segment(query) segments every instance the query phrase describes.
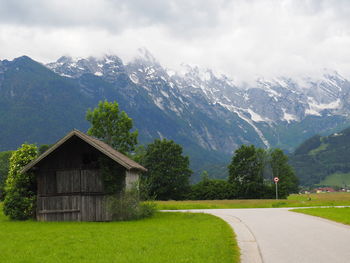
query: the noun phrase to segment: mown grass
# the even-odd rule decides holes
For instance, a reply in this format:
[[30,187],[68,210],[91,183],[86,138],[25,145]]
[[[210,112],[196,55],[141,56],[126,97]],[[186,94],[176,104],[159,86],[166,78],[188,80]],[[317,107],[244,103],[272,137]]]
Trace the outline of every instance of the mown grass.
[[290,211],[292,211],[320,217],[327,219],[328,219],[341,223],[350,225],[350,208],[311,208],[307,209],[294,209]]
[[239,251],[231,228],[222,220],[213,216],[205,214],[175,213],[156,213],[155,217],[137,221],[101,223],[95,222],[60,222],[10,221],[1,214],[0,219],[0,262],[24,262],[28,263],[35,262],[95,262],[135,263],[198,262],[239,262]]
[[287,199],[276,200],[270,199],[246,200],[218,200],[184,201],[159,201],[155,202],[158,209],[165,210],[175,210],[198,209],[209,209],[232,208],[263,208],[286,207],[301,207],[324,206],[333,206],[350,205],[350,193],[322,193],[318,194],[312,194],[308,195],[304,194],[301,195],[297,194],[290,195]]

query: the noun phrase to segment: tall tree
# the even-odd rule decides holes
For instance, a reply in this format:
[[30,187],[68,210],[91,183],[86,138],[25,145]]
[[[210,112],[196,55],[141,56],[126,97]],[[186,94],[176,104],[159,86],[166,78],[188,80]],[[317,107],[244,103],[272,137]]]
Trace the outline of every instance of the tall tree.
[[4,202],[4,214],[9,216],[11,219],[22,220],[27,219],[34,216],[35,212],[36,188],[36,183],[34,175],[30,173],[21,173],[22,168],[30,162],[37,157],[38,151],[35,145],[24,144],[10,156],[10,162],[9,173],[6,182],[6,186],[5,188],[6,194]]
[[106,143],[110,145],[117,150],[123,153],[127,153],[134,150],[135,146],[137,142],[138,131],[131,132],[130,130],[133,128],[133,124],[132,120],[124,111],[120,112],[118,103],[116,102],[100,101],[98,105],[94,110],[88,109],[86,116],[86,119],[90,122],[92,126],[88,131],[88,134],[96,137],[103,140]]
[[243,144],[240,148],[235,151],[234,155],[230,164],[228,167],[229,171],[229,182],[233,184],[239,198],[247,199],[248,198],[262,198],[264,190],[263,176],[262,175],[264,167],[262,159],[262,150],[257,148],[253,145],[247,146]]
[[146,149],[142,164],[148,169],[148,172],[143,175],[141,179],[141,185],[147,192],[149,196],[154,197],[159,200],[167,200],[172,199],[177,200],[185,198],[186,195],[190,189],[189,180],[192,172],[189,168],[189,158],[182,155],[182,147],[171,140],[162,139],[164,140],[156,139],[153,143],[149,144]]
[[288,163],[288,157],[279,149],[275,149],[267,150],[259,148],[255,148],[253,145],[249,146],[242,145],[239,149],[236,150],[231,163],[229,166],[229,182],[233,184],[235,190],[238,198],[273,198],[275,195],[275,185],[273,181],[273,177],[279,177],[278,189],[279,197],[282,198],[286,198],[289,194],[297,191],[298,181],[291,166]]
[[298,180],[296,176],[292,167],[288,163],[288,158],[281,149],[273,149],[270,154],[270,162],[272,173],[272,177],[277,177],[280,179],[278,183],[278,193],[281,198],[286,198],[289,194],[298,190]]

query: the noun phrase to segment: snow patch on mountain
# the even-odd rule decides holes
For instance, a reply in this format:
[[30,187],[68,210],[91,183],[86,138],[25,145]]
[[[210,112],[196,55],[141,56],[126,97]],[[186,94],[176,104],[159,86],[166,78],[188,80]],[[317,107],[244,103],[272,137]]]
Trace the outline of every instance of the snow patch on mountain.
[[251,120],[255,122],[262,122],[267,121],[264,118],[249,108],[248,107],[247,111],[250,115],[251,116]]
[[130,80],[134,83],[137,84],[139,83],[139,80],[136,74],[134,73],[133,73],[129,75]]
[[231,111],[232,112],[236,113],[238,116],[240,118],[249,124],[255,131],[258,135],[261,140],[268,149],[270,146],[270,145],[268,141],[263,134],[259,129],[254,123],[254,122],[243,114],[240,110],[233,106],[224,104],[219,102],[216,103]]
[[[267,148],[270,144],[263,131],[259,127],[266,124],[274,131],[277,126],[301,122],[309,116],[334,116],[339,115],[343,116],[350,115],[350,82],[335,72],[326,72],[321,79],[312,79],[304,76],[294,80],[287,76],[268,80],[261,78],[249,83],[236,84],[231,77],[220,74],[209,69],[202,69],[197,66],[183,65],[179,72],[163,68],[148,51],[143,50],[141,56],[125,65],[117,56],[106,56],[102,58],[75,58],[63,57],[56,61],[46,66],[64,77],[77,78],[84,74],[93,74],[100,77],[108,82],[115,83],[120,79],[124,81],[124,74],[134,88],[138,87],[145,90],[155,106],[168,114],[175,113],[178,118],[188,120],[190,128],[192,121],[202,121],[189,118],[205,118],[219,120],[246,133],[244,125],[229,121],[230,117],[237,115],[243,122],[252,127],[260,140]],[[211,149],[218,148],[213,139],[202,127],[200,132],[193,130],[193,134],[201,145],[205,145]],[[190,117],[187,109],[191,113],[196,112],[196,117]],[[242,136],[236,136],[246,142]],[[223,107],[218,110],[217,105]],[[199,129],[199,125],[193,125]]]
[[154,98],[154,102],[156,106],[162,110],[166,110],[165,109],[163,105],[163,99],[159,97],[155,97],[157,98]]
[[319,116],[323,115],[320,113],[324,110],[335,110],[340,108],[341,106],[341,101],[339,98],[334,101],[327,103],[321,104],[323,103],[317,103],[314,98],[310,97],[308,97],[308,101],[309,109],[308,109],[304,112],[308,115],[314,115]]
[[293,121],[298,121],[298,118],[294,115],[286,112],[286,109],[282,109],[283,113],[283,120],[287,121],[289,123]]

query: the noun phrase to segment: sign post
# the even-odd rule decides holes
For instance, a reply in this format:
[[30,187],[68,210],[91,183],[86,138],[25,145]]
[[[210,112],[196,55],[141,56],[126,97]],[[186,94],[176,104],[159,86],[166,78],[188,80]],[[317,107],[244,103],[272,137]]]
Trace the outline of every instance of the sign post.
[[276,189],[276,200],[278,200],[278,186],[279,178],[278,177],[274,177],[274,179],[273,179],[275,183]]

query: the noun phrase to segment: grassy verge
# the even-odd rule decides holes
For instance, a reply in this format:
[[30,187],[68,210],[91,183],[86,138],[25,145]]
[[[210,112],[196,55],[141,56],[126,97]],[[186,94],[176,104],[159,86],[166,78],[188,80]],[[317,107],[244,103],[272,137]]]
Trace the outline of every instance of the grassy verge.
[[152,218],[137,221],[104,223],[82,222],[36,222],[32,221],[18,222],[10,221],[0,214],[0,262],[47,262],[92,262],[96,263],[103,262],[134,263],[195,262],[238,262],[239,256],[238,248],[231,229],[224,221],[211,215],[203,214],[175,213],[158,213]]
[[333,206],[350,205],[350,193],[319,193],[321,194],[299,195],[297,194],[289,196],[288,199],[278,200],[270,200],[266,199],[256,200],[218,200],[184,201],[157,201],[156,204],[158,209],[166,210],[195,209],[205,209],[228,208],[263,208],[286,207],[300,207],[323,206]]
[[307,209],[298,209],[292,210],[292,211],[306,214],[320,217],[332,220],[341,223],[350,225],[350,208],[311,208]]

